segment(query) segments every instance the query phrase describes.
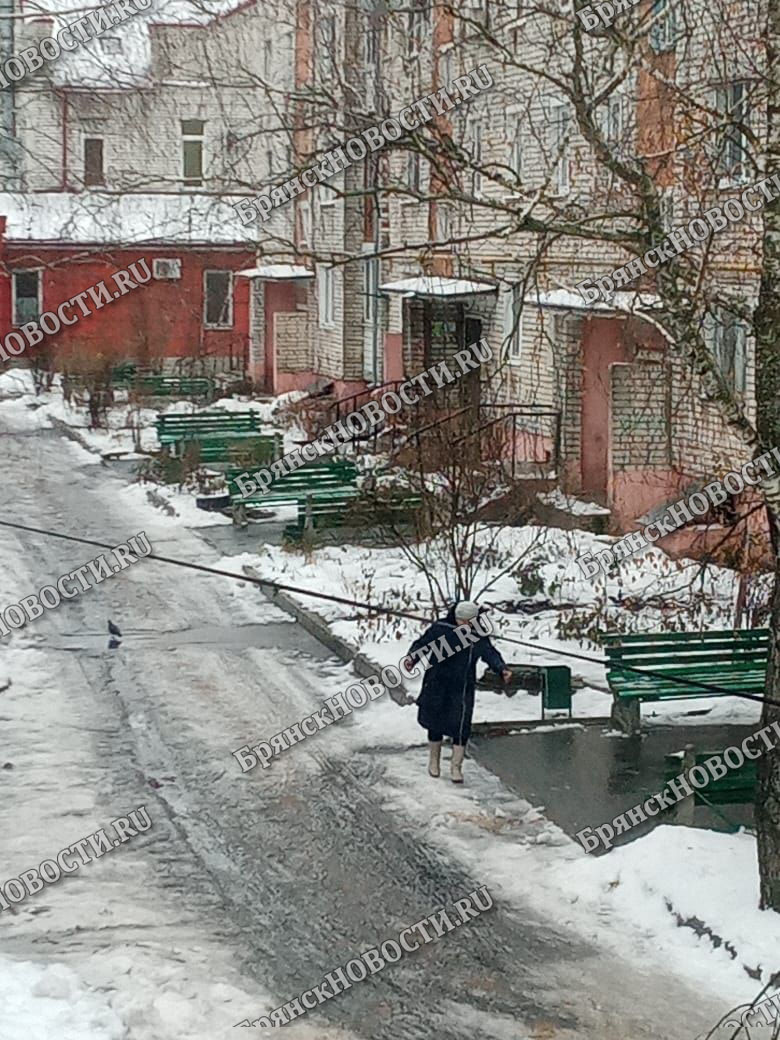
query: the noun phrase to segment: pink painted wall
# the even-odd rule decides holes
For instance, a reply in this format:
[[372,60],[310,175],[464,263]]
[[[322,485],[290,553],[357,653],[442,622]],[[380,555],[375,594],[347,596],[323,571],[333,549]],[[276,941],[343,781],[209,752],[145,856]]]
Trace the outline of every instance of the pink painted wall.
[[623,323],[610,318],[591,318],[584,323],[582,339],[582,363],[583,369],[581,415],[581,487],[584,496],[602,504],[607,504],[609,487],[610,402],[611,392],[610,367],[613,363],[630,361],[628,353],[623,341]]
[[402,333],[386,333],[384,344],[384,381],[399,380],[404,379],[403,337]]

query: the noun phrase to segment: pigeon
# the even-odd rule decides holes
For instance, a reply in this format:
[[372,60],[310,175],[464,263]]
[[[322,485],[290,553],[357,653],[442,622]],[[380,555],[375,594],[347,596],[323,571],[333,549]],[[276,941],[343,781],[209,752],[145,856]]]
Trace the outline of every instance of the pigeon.
[[110,619],[108,622],[108,631],[110,635],[114,636],[121,637],[122,634],[118,626],[114,624]]
[[121,641],[113,637],[109,640],[108,649],[112,650],[116,649],[121,646]]

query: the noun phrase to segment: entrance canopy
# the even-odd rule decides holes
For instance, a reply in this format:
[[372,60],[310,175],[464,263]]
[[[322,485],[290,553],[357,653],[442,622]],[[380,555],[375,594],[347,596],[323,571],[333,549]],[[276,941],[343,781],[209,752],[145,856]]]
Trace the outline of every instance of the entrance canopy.
[[595,311],[612,313],[619,312],[635,313],[653,311],[661,306],[660,296],[650,293],[628,292],[615,292],[609,303],[600,298],[592,302],[586,302],[578,291],[564,289],[557,289],[544,292],[530,292],[524,298],[524,303],[546,308],[555,308],[568,310]]
[[272,281],[300,280],[314,278],[314,273],[301,265],[281,264],[271,264],[243,270],[237,272],[237,276]]
[[407,298],[414,297],[433,299],[443,299],[452,301],[476,295],[497,292],[497,286],[489,283],[460,279],[435,276],[410,277],[394,282],[386,283],[379,287],[380,292],[387,294],[398,293]]

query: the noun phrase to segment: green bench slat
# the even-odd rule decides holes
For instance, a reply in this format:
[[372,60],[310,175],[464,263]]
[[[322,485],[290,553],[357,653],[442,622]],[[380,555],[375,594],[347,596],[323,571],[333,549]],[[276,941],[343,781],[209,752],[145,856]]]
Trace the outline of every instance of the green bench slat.
[[758,629],[714,630],[697,633],[680,632],[664,633],[638,633],[630,634],[610,633],[605,635],[603,640],[606,645],[617,647],[624,645],[637,644],[641,647],[665,643],[691,643],[695,645],[705,643],[721,641],[730,646],[732,642],[748,642],[756,640],[767,640],[769,631],[763,627]]
[[[758,777],[756,763],[752,761],[745,761],[742,766],[731,770],[722,777],[709,782],[703,792],[695,791],[696,800],[700,803],[708,801],[718,804],[738,803],[751,800],[754,795]],[[683,759],[679,754],[665,755],[665,777],[668,782],[681,772]],[[707,759],[715,755],[722,755],[723,750],[695,751],[695,764],[703,766]]]
[[[613,717],[620,725],[634,729],[639,723],[639,701],[686,700],[723,696],[733,693],[761,693],[764,688],[769,649],[767,629],[733,631],[722,630],[700,633],[656,633],[625,636],[611,633],[603,640],[608,661],[607,680],[615,698]],[[720,692],[703,689],[693,683],[719,687]],[[647,674],[637,674],[629,668],[643,669]],[[628,702],[625,708],[618,710],[620,702]]]

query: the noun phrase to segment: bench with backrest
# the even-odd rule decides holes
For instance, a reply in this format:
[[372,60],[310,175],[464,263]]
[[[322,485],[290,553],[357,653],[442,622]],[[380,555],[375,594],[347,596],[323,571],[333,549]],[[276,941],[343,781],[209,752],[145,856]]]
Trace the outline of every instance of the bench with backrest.
[[421,506],[420,495],[404,494],[382,499],[349,497],[335,493],[330,497],[312,495],[298,503],[298,514],[295,522],[285,527],[284,538],[290,541],[301,541],[306,533],[345,527],[363,528],[372,527],[377,528],[398,526],[413,522]]
[[202,461],[229,460],[232,451],[243,446],[260,463],[278,458],[282,450],[282,434],[261,433],[261,422],[257,411],[237,412],[171,413],[158,415],[157,424],[158,439],[162,447],[168,449],[176,456],[181,456],[189,445],[197,443]]
[[[692,784],[696,804],[714,805],[723,804],[739,804],[754,800],[757,781],[757,766],[755,760],[745,759],[739,767],[731,768],[721,777],[709,780],[705,788],[698,789]],[[690,751],[673,753],[665,755],[665,778],[666,782],[695,766],[704,766],[705,762],[714,756],[723,756],[723,749],[705,751],[695,750],[690,745]],[[761,747],[760,742],[756,742],[757,750]]]
[[166,375],[138,370],[115,373],[112,377],[112,386],[116,389],[124,389],[145,396],[179,396],[213,398],[215,386],[213,379],[201,376]]
[[354,463],[334,460],[326,462],[316,462],[302,467],[275,480],[265,493],[260,489],[247,496],[242,496],[235,477],[248,472],[244,469],[228,470],[228,487],[232,502],[234,522],[245,524],[247,506],[271,509],[289,505],[294,506],[311,498],[317,502],[342,503],[355,498],[359,493],[356,485],[357,469]]
[[[638,733],[641,723],[640,706],[642,701],[697,699],[728,695],[729,691],[761,694],[764,688],[768,650],[768,631],[764,629],[710,631],[698,633],[610,634],[604,640],[608,663],[607,678],[613,694],[612,722],[628,733]],[[697,683],[718,687],[719,692],[703,689]],[[638,674],[630,668],[642,669],[645,674]]]

